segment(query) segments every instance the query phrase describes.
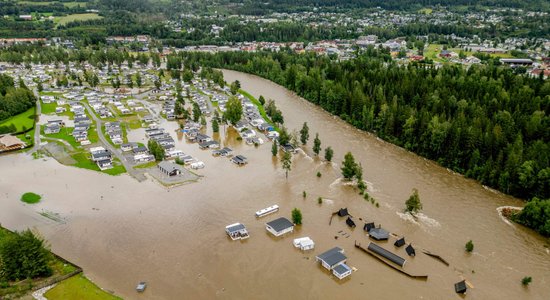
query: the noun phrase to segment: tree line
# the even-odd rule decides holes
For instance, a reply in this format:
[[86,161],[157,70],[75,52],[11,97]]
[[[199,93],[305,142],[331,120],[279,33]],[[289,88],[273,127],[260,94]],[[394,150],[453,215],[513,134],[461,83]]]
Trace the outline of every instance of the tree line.
[[[0,74],[0,122],[25,111],[32,107],[36,104],[36,99],[34,95],[24,84],[21,79],[19,82],[19,88],[15,87],[14,79],[8,75],[4,74]],[[14,131],[9,128],[0,128],[0,132],[3,133]]]
[[510,69],[494,65],[474,66],[468,69],[450,65],[439,68],[418,64],[401,66],[381,58],[377,49],[371,49],[370,54],[365,53],[352,60],[340,62],[327,57],[310,54],[300,55],[289,52],[231,53],[180,53],[187,62],[200,61],[211,67],[228,68],[258,75],[282,85],[358,128],[376,133],[379,137],[434,160],[444,166],[506,193],[526,199],[536,196],[545,199],[550,196],[549,137],[550,82],[538,78],[530,78],[517,75]]

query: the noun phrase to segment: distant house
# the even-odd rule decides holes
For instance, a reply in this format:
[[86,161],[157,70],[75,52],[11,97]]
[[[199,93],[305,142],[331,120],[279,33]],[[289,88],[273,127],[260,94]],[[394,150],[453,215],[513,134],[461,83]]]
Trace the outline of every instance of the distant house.
[[247,158],[241,155],[236,155],[230,160],[234,163],[238,165],[244,165],[248,163]]
[[55,134],[60,132],[60,126],[55,123],[51,123],[53,124],[47,124],[44,129],[44,133],[47,134]]
[[231,154],[233,150],[231,148],[225,147],[222,149],[218,150],[214,150],[212,153],[213,156],[223,156],[223,157],[231,155]]
[[207,141],[209,142],[200,143],[199,146],[200,149],[215,149],[220,147],[220,144],[218,142],[214,141]]
[[283,151],[285,152],[294,153],[296,152],[296,148],[290,144],[284,144],[286,145],[281,145]]
[[343,254],[344,250],[338,247],[335,247],[317,256],[316,257],[316,261],[322,262],[320,264],[328,270],[332,270],[334,275],[340,279],[342,279],[350,275],[352,271],[345,263],[347,261],[347,257]]
[[149,153],[148,149],[144,146],[139,146],[134,148],[133,147],[132,151],[134,155],[139,154],[147,154]]
[[22,20],[27,21],[31,21],[33,19],[32,15],[19,15],[19,19]]
[[100,160],[96,161],[96,163],[100,169],[100,170],[104,170],[109,169],[113,167],[112,162],[110,159],[103,159],[105,160]]
[[94,153],[92,153],[92,160],[95,162],[106,160],[111,160],[112,158],[110,151],[106,150],[102,151],[98,151]]
[[529,66],[533,64],[533,61],[530,59],[512,58],[504,58],[500,59],[500,62],[507,65],[516,66]]
[[131,150],[138,146],[137,143],[126,143],[121,145],[121,150],[124,152],[126,152],[133,151]]
[[372,221],[371,223],[367,223],[365,224],[363,229],[368,233],[371,229],[375,228],[375,225]]
[[375,253],[380,256],[381,256],[398,265],[401,267],[405,266],[406,261],[405,259],[387,250],[376,244],[371,242],[368,246],[368,250]]
[[286,233],[293,232],[294,226],[294,224],[289,220],[283,217],[274,220],[270,222],[266,223],[266,230],[272,234],[277,237],[282,235]]
[[159,170],[163,173],[171,177],[172,176],[176,176],[181,174],[184,170],[182,167],[176,164],[167,161],[163,161],[158,164],[158,166]]
[[455,292],[461,294],[462,294],[466,293],[467,289],[467,288],[465,280],[463,280],[455,284]]
[[226,226],[226,232],[232,240],[245,239],[249,238],[249,234],[246,228],[243,224],[239,223],[236,223]]

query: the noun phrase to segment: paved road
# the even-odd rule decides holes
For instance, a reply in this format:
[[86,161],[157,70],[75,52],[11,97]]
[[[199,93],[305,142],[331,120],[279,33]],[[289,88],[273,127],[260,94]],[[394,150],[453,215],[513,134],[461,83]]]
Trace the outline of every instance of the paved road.
[[96,123],[96,128],[98,136],[101,141],[109,151],[119,159],[126,169],[128,173],[139,181],[144,181],[147,179],[143,173],[139,171],[134,169],[133,167],[121,153],[107,141],[103,132],[103,128],[102,127],[103,121],[99,119],[91,108],[87,103],[82,103],[86,108],[91,117],[93,118]]
[[35,89],[34,91],[35,95],[37,98],[35,116],[36,114],[35,126],[34,145],[30,152],[31,153],[33,153],[39,149],[41,140],[40,139],[40,126],[38,123],[41,113],[41,103],[40,98],[38,93]]

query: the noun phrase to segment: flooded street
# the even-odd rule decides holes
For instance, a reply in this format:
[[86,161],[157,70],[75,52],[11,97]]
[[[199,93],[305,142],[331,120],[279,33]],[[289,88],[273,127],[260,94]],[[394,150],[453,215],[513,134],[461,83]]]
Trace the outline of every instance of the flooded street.
[[[16,230],[34,227],[47,239],[53,251],[83,268],[87,276],[103,288],[127,299],[332,299],[345,295],[351,299],[461,299],[454,292],[454,283],[466,278],[474,287],[468,290],[467,299],[547,299],[550,294],[550,255],[546,240],[529,230],[505,223],[498,215],[497,208],[505,205],[522,206],[522,201],[493,191],[422,158],[355,129],[281,87],[257,77],[232,71],[224,71],[226,82],[240,80],[243,89],[258,97],[272,98],[283,112],[286,128],[299,130],[304,122],[308,122],[311,138],[305,152],[294,155],[292,168],[287,179],[277,159],[272,158],[270,142],[256,148],[235,140],[236,132],[222,125],[221,143],[249,159],[249,165],[238,167],[226,158],[217,158],[174,132],[178,126],[174,121],[159,124],[177,138],[176,148],[205,162],[206,167],[196,172],[203,177],[198,182],[168,189],[152,180],[139,182],[127,175],[115,177],[82,169],[63,166],[51,158],[34,160],[29,154],[0,155],[0,221],[4,227]],[[329,227],[330,214],[342,207],[347,207],[357,222],[360,218],[377,224],[411,242],[418,254],[413,258],[393,246],[394,238],[380,245],[408,259],[404,270],[414,274],[429,275],[428,281],[413,280],[391,269],[354,247],[354,240],[366,247],[369,242],[359,221],[357,228],[350,230],[342,218],[335,217]],[[363,199],[354,188],[341,184],[339,164],[347,150],[363,165],[365,180],[369,182],[369,192],[380,204],[379,208]],[[358,269],[348,278],[339,282],[315,262],[315,256],[335,246],[344,248],[350,266]],[[303,212],[303,225],[292,234],[276,239],[266,232],[264,223],[281,216],[290,217],[290,212],[295,206]],[[417,188],[424,208],[418,219],[414,220],[401,213],[413,187]],[[324,148],[331,146],[335,153],[335,164],[328,164],[312,156],[311,145],[317,131]],[[246,225],[251,237],[243,242],[231,241],[224,231],[225,226],[237,222]],[[309,235],[315,242],[315,250],[303,253],[293,247],[292,239]],[[34,192],[43,195],[42,203],[30,206],[18,201],[24,192]],[[276,203],[281,207],[279,213],[257,220],[253,212]],[[421,253],[422,248],[438,254],[450,262],[447,266]],[[130,141],[145,142],[142,129],[128,133]],[[133,290],[138,281],[148,281],[148,289],[141,295]],[[472,254],[465,254],[464,245],[470,238],[476,246]],[[524,276],[533,276],[533,282],[527,289],[519,283]],[[56,216],[55,220],[42,216],[40,212]],[[339,235],[340,230],[351,234],[349,238]],[[325,199],[321,205],[317,203],[318,196]]]

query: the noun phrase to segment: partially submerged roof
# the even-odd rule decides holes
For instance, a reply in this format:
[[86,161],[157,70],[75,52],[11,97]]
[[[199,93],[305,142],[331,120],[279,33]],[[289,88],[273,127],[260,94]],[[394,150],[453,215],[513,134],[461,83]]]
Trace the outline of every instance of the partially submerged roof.
[[291,221],[284,217],[280,217],[280,218],[274,220],[267,223],[266,224],[274,230],[278,232],[282,231],[286,229],[294,226],[294,225]]
[[343,217],[349,215],[347,208],[341,208],[340,210],[339,208],[338,215],[338,216]]
[[373,228],[375,228],[375,224],[372,222],[370,223],[366,223],[364,226],[364,230],[368,232]]
[[405,259],[387,250],[376,244],[371,242],[368,246],[368,249],[373,252],[383,257],[400,266],[401,266],[402,268],[406,261]]
[[354,221],[349,217],[346,219],[346,223],[348,226],[353,228],[357,226],[356,225]]
[[389,232],[381,228],[372,228],[369,232],[369,236],[376,240],[387,240],[389,237]]
[[240,231],[246,229],[244,225],[240,223],[236,223],[236,224],[229,225],[226,229],[229,233],[239,232]]
[[350,271],[351,271],[351,268],[345,264],[343,263],[334,267],[333,270],[335,272],[339,275],[341,276]]
[[467,288],[465,280],[463,280],[455,284],[455,292],[458,293],[464,294],[466,292]]
[[335,247],[317,256],[318,259],[326,263],[327,265],[332,266],[336,265],[346,260],[348,258],[342,253],[343,251],[340,247]]
[[409,244],[405,249],[408,255],[411,256],[415,256],[415,250],[412,246],[412,244]]
[[403,237],[399,239],[393,244],[397,247],[403,247],[401,246],[405,245],[405,238]]

